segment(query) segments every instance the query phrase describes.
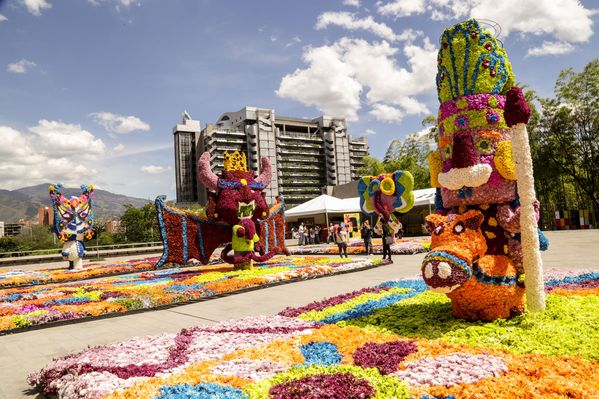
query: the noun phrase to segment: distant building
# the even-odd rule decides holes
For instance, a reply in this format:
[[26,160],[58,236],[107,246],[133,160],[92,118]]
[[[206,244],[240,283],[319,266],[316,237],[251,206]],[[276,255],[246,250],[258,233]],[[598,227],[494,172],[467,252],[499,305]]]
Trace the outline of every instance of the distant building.
[[[353,139],[347,132],[345,119],[323,116],[312,119],[280,116],[276,116],[274,110],[254,107],[245,107],[239,111],[224,113],[215,124],[207,124],[198,136],[194,129],[195,147],[195,160],[205,151],[211,152],[211,164],[216,174],[223,169],[223,155],[225,151],[241,151],[246,153],[248,161],[248,168],[259,172],[261,156],[268,157],[273,167],[273,175],[271,183],[265,190],[267,202],[274,203],[276,197],[279,193],[283,195],[288,206],[292,206],[316,197],[321,194],[323,187],[347,183],[358,178],[357,169],[364,165],[363,157],[369,154],[367,138]],[[186,180],[178,177],[182,173],[176,163],[177,183],[177,202],[180,202],[179,191],[189,193],[187,198],[191,198],[191,192],[195,190],[194,202],[207,203],[206,189],[196,180],[195,161],[191,168],[193,179],[189,179],[185,187],[178,185]],[[182,125],[176,125],[176,135],[184,131]],[[176,144],[175,155],[179,151]]]
[[121,221],[119,220],[110,220],[105,223],[105,231],[109,232],[109,233],[113,234],[121,232],[122,228],[121,227]]
[[2,233],[6,236],[16,236],[20,234],[23,230],[25,226],[25,224],[19,223],[4,223],[4,229],[3,227],[4,233]]
[[54,223],[54,212],[52,207],[39,207],[38,210],[38,224],[43,225],[53,225]]
[[188,113],[184,111],[183,115],[182,124],[177,124],[173,129],[174,140],[175,158],[176,190],[176,199],[177,203],[195,203],[198,199],[198,192],[196,174],[196,162],[197,158],[196,149],[200,134],[200,122],[196,120],[192,120]]
[[4,237],[5,234],[4,229],[4,222],[2,221],[0,221],[0,238]]

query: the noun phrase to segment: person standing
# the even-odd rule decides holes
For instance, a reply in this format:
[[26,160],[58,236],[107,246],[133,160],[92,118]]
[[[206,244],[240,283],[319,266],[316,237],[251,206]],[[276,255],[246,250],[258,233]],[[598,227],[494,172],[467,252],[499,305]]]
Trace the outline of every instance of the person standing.
[[363,223],[361,234],[364,241],[365,253],[366,254],[371,256],[373,252],[372,247],[372,229],[369,224],[369,221],[365,220]]
[[316,225],[314,229],[315,235],[315,244],[320,244],[321,242],[321,238],[320,233],[321,235],[321,229],[320,225]]
[[335,228],[333,224],[334,223],[330,223],[328,229],[328,234],[327,243],[333,243],[336,241],[335,238]]
[[315,243],[315,232],[313,227],[310,227],[308,232],[309,236],[309,244],[311,245]]
[[305,238],[304,234],[305,228],[303,222],[302,222],[299,227],[298,230],[299,237],[298,238],[298,244],[299,246],[303,246],[305,243]]
[[383,218],[382,223],[382,237],[383,255],[383,259],[387,259],[391,260],[391,253],[390,246],[393,242],[393,233],[387,222]]
[[347,235],[343,228],[337,227],[335,229],[335,240],[338,246],[339,254],[342,259],[344,253],[346,258],[348,257],[347,252],[347,245],[346,238],[347,240]]

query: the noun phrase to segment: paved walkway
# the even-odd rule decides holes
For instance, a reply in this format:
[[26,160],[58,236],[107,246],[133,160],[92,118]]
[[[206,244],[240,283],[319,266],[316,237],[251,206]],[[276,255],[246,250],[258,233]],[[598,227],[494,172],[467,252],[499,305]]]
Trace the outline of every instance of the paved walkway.
[[[126,339],[135,336],[168,332],[177,332],[182,328],[202,324],[209,324],[228,319],[261,314],[274,314],[288,306],[298,306],[323,298],[374,285],[391,279],[417,275],[424,254],[394,256],[394,263],[365,271],[288,284],[169,309],[31,331],[0,337],[0,398],[13,399],[23,397],[42,397],[31,391],[25,381],[27,374],[44,366],[54,357],[81,350],[87,347]],[[599,230],[590,231],[549,232],[550,250],[543,254],[545,267],[572,268],[590,268],[599,269]]]

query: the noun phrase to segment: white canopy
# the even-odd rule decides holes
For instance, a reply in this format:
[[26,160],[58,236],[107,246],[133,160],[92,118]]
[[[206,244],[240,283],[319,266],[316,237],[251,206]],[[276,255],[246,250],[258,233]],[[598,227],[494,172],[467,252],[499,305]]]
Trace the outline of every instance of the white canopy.
[[[351,213],[360,212],[360,201],[359,197],[341,199],[323,194],[320,196],[299,205],[285,212],[286,216],[295,217],[329,213]],[[414,206],[434,206],[436,188],[426,188],[428,189],[415,190],[414,195],[415,199]]]
[[[359,212],[359,198],[352,198],[343,200],[338,198],[323,194],[313,199],[299,205],[285,212],[285,216],[304,216],[327,213],[346,213]],[[350,203],[350,200],[357,200],[355,201]]]

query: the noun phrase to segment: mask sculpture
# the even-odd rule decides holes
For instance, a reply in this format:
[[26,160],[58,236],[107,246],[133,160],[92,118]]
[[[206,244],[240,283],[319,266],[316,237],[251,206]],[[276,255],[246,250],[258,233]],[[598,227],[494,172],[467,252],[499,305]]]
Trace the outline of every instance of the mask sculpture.
[[[488,32],[484,31],[476,20],[470,20],[449,28],[443,33],[438,58],[437,87],[440,104],[438,122],[438,150],[428,155],[432,186],[437,188],[437,214],[427,217],[427,226],[432,235],[431,251],[424,259],[422,270],[425,280],[433,290],[446,293],[452,299],[453,316],[471,320],[491,320],[511,317],[525,311],[523,275],[524,271],[520,227],[521,208],[517,175],[512,150],[513,126],[517,123],[527,124],[530,110],[520,89],[513,86],[514,76],[507,55],[500,42]],[[533,194],[527,208],[538,206]],[[532,169],[525,172],[532,176]]]
[[363,212],[370,216],[378,216],[380,221],[375,224],[380,227],[382,219],[389,224],[387,225],[393,230],[394,234],[398,231],[400,224],[394,212],[406,213],[413,207],[414,201],[414,196],[413,192],[414,180],[412,174],[407,171],[397,171],[392,173],[386,173],[375,176],[363,176],[358,183],[358,191],[360,199],[360,207]]
[[208,264],[212,254],[219,245],[227,244],[221,254],[222,259],[240,269],[251,268],[253,261],[263,262],[271,258],[276,254],[289,254],[284,244],[285,229],[284,206],[283,200],[277,197],[277,203],[269,209],[263,191],[270,183],[272,172],[268,158],[262,157],[260,175],[254,179],[253,171],[248,171],[245,155],[236,151],[232,155],[225,151],[224,169],[220,177],[213,173],[210,166],[210,153],[203,153],[198,162],[197,169],[198,180],[210,191],[205,217],[200,217],[168,206],[164,203],[165,197],[157,197],[156,202],[159,224],[164,244],[164,253],[157,266],[170,262],[184,264],[193,258],[199,260],[204,264]]
[[82,195],[78,197],[74,196],[67,198],[61,194],[62,184],[57,184],[49,187],[49,195],[53,205],[54,215],[54,231],[59,241],[63,244],[62,253],[63,258],[69,261],[69,269],[73,269],[78,270],[83,268],[83,258],[85,255],[85,249],[84,240],[90,240],[93,236],[93,220],[92,201],[94,190],[92,185],[80,185],[83,191]]

